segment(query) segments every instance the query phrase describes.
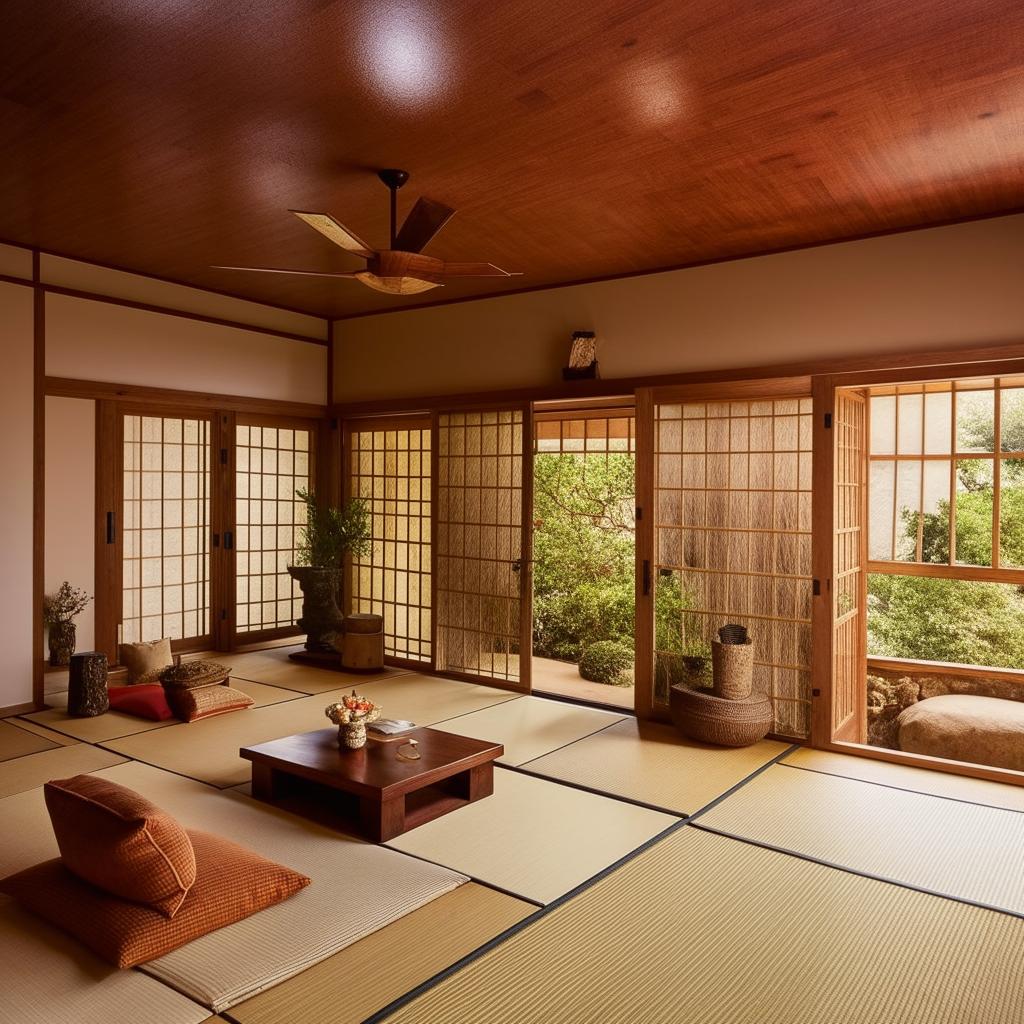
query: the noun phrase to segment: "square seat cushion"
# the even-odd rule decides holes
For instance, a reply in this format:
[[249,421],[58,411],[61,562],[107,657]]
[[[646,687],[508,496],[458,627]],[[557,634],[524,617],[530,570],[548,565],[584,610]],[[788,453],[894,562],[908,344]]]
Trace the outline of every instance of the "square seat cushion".
[[175,715],[187,722],[191,722],[221,714],[250,707],[255,703],[254,699],[243,691],[228,686],[216,684],[199,688],[187,689],[167,688],[165,692],[169,703]]
[[119,661],[127,671],[127,680],[130,685],[141,681],[154,682],[161,671],[172,665],[174,660],[169,639],[165,638],[155,641],[124,644],[119,645]]
[[158,683],[112,687],[108,687],[110,709],[130,715],[155,721],[164,721],[174,717],[162,685]]
[[135,901],[169,918],[177,912],[196,878],[196,859],[186,831],[174,818],[132,790],[95,775],[83,774],[64,780],[53,780],[44,785],[45,802],[65,867],[85,881],[121,899]]
[[264,858],[221,837],[190,829],[187,833],[196,855],[197,878],[177,914],[171,920],[151,908],[118,898],[86,882],[67,869],[60,858],[43,862],[0,881],[0,891],[14,898],[28,910],[78,939],[104,960],[122,969],[156,959],[206,934],[243,919],[292,896],[311,882],[308,877]]

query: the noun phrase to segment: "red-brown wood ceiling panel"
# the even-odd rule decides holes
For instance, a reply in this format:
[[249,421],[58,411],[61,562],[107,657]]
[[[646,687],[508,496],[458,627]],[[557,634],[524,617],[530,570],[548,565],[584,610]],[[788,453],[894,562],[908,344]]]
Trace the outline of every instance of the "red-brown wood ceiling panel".
[[[1024,6],[1016,0],[575,0],[304,2],[217,0],[19,0],[5,4],[0,63],[0,238],[333,316],[679,265],[982,215],[1024,206]],[[374,245],[386,244],[387,194],[367,169],[395,165],[412,170],[401,211],[421,192],[458,208],[458,214],[426,251],[444,259],[487,260],[525,274],[504,282],[469,280],[406,299],[377,294],[356,283],[231,273],[209,269],[217,262],[347,271],[361,266],[287,213],[288,207],[329,211]]]

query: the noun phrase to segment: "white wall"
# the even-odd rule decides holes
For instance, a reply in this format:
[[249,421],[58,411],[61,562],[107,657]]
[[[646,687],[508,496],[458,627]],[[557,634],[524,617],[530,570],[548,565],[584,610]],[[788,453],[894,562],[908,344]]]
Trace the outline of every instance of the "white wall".
[[326,401],[327,350],[325,346],[163,314],[56,294],[46,295],[46,374],[50,376],[322,404]]
[[550,385],[559,381],[572,330],[596,330],[603,378],[705,370],[1024,341],[1024,215],[1016,215],[643,276],[339,321],[336,325],[335,395],[341,401]]
[[[95,401],[49,396],[45,400],[46,430],[45,459],[45,550],[44,591],[50,593],[56,591],[64,580],[92,595],[95,591]],[[82,651],[94,649],[94,603],[90,604],[77,619],[77,650]]]
[[0,477],[3,483],[3,496],[0,502],[0,683],[0,708],[27,703],[32,700],[33,654],[32,626],[33,622],[34,364],[33,317],[33,293],[30,287],[0,282],[0,351],[3,355],[2,391],[0,398]]

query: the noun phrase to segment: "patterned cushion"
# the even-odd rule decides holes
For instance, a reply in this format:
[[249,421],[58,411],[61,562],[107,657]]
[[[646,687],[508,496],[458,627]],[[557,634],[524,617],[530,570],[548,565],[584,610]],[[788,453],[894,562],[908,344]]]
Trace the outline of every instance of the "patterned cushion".
[[165,687],[190,689],[223,684],[231,674],[228,667],[214,661],[206,660],[197,660],[167,667],[160,673],[159,680]]
[[127,682],[133,684],[142,681],[155,681],[151,673],[158,673],[173,663],[170,639],[165,638],[157,641],[128,644],[121,644],[119,648],[119,663],[127,669]]
[[137,685],[108,687],[108,695],[111,709],[127,714],[156,721],[163,721],[174,717],[165,695],[163,686],[159,684],[135,684]]
[[189,722],[220,714],[250,707],[254,704],[254,699],[242,691],[224,685],[214,685],[196,689],[166,688],[166,694],[169,704],[177,717]]
[[201,936],[235,922],[291,897],[311,882],[309,878],[217,836],[191,829],[188,834],[195,852],[198,878],[174,919],[167,918],[149,908],[117,898],[85,882],[67,870],[59,858],[41,863],[0,881],[0,891],[18,900],[23,906],[81,941],[106,961],[122,969],[155,959]]
[[64,865],[79,877],[120,898],[141,903],[171,919],[179,909],[196,877],[196,861],[189,837],[175,819],[132,790],[95,775],[84,774],[69,779],[49,781],[44,787],[45,800]]

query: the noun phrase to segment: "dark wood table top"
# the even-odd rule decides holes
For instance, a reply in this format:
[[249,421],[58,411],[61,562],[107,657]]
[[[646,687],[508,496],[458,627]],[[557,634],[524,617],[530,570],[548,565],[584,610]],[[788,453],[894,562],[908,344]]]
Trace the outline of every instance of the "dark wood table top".
[[[426,728],[413,729],[398,738],[390,737],[385,741],[368,738],[366,746],[355,751],[338,747],[338,727],[329,728],[298,734],[240,749],[242,758],[348,792],[365,796],[378,794],[383,798],[396,797],[494,760],[504,753],[503,745]],[[419,760],[405,760],[396,753],[410,739],[417,739],[420,756]]]

